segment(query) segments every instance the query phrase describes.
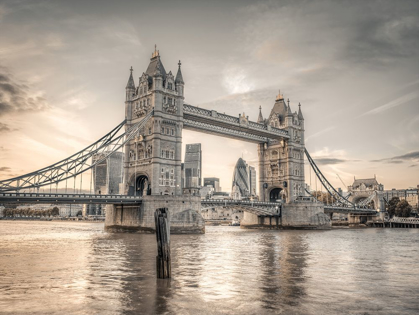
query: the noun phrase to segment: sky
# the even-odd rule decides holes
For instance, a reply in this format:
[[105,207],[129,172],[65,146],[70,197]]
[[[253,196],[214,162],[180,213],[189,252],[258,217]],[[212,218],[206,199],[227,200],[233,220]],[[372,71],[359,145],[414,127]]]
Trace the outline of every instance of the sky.
[[[0,1],[0,180],[20,175],[49,165],[74,153],[100,138],[124,119],[125,86],[132,66],[136,83],[146,69],[156,44],[166,71],[176,72],[178,59],[182,61],[186,103],[236,116],[243,112],[256,122],[260,105],[265,118],[269,115],[279,89],[290,102],[293,112],[301,102],[305,123],[306,147],[324,174],[336,188],[350,185],[354,178],[376,178],[386,189],[416,187],[419,183],[419,1],[409,1],[145,1]],[[240,156],[257,169],[257,145],[184,130],[182,143],[203,143],[203,177],[220,177],[222,189],[229,192],[235,163]]]

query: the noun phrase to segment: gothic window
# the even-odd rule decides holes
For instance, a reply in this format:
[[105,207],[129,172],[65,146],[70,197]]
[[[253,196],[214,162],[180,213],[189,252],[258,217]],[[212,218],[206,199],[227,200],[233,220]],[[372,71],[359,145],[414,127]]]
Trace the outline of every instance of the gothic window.
[[166,158],[169,159],[169,150],[166,150]]
[[163,126],[161,129],[161,133],[164,134],[165,132],[165,128]]
[[172,168],[171,173],[172,174],[174,174],[174,170]]
[[161,153],[161,158],[164,158],[164,150],[162,150]]
[[170,133],[170,132],[169,128],[166,128],[166,134],[169,135]]
[[151,128],[148,129],[148,134],[151,135]]
[[170,151],[170,159],[174,159],[174,152],[172,151]]
[[171,135],[174,136],[174,129],[171,129]]
[[172,105],[172,98],[169,97],[168,100],[168,104]]
[[164,169],[162,167],[161,172],[162,173],[164,173]]
[[168,89],[172,90],[173,88],[172,87],[172,83],[168,83]]
[[150,99],[147,99],[147,105],[150,105],[151,103]]

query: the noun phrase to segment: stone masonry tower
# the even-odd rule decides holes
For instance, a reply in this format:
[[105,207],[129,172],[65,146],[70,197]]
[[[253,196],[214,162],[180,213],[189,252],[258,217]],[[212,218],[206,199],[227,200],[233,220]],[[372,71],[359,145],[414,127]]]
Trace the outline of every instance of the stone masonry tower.
[[182,143],[184,83],[181,71],[181,64],[179,60],[176,78],[171,71],[167,74],[162,63],[159,51],[155,49],[150,60],[147,70],[143,72],[136,87],[133,78],[132,67],[126,90],[125,114],[127,122],[126,129],[141,120],[154,109],[154,113],[145,126],[134,139],[125,145],[123,193],[130,195],[181,195],[181,147]]
[[286,103],[283,96],[279,93],[277,97],[268,119],[263,119],[261,112],[259,113],[258,123],[263,123],[270,128],[275,128],[284,129],[288,131],[290,138],[284,141],[273,141],[258,145],[259,163],[259,175],[260,195],[262,201],[274,201],[280,199],[287,203],[293,202],[297,196],[304,196],[304,146],[304,119],[301,110],[300,103],[298,112],[292,113],[289,101]]

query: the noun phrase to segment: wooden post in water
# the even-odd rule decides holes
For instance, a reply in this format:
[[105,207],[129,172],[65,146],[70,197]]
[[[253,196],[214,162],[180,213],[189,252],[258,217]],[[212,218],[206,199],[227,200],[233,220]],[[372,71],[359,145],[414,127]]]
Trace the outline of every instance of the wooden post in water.
[[156,256],[157,278],[162,279],[171,278],[171,267],[170,244],[170,225],[168,209],[166,208],[158,208],[155,213],[156,239],[157,237],[158,255]]

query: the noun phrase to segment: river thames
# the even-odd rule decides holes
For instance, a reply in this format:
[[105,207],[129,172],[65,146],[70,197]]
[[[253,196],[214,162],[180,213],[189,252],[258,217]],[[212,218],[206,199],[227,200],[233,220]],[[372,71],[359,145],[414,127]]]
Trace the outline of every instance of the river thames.
[[155,235],[137,234],[112,234],[104,232],[102,223],[0,221],[0,314],[344,314],[419,314],[419,229],[336,229],[328,231],[289,231],[245,230],[238,227],[207,226],[205,235],[171,235],[172,280],[157,280],[155,272],[156,242]]

